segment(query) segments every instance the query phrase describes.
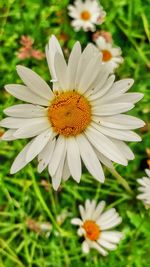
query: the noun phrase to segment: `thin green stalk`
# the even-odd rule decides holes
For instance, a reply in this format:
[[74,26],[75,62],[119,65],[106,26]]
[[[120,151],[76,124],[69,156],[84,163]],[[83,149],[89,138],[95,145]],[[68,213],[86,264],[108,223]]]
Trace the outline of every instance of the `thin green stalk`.
[[129,194],[133,195],[134,194],[131,188],[126,180],[114,169],[109,169],[109,170],[111,173],[117,180],[125,189]]
[[[0,253],[3,254],[9,258],[14,262],[19,265],[17,266],[19,267],[24,267],[23,263],[19,260],[17,256],[12,249],[8,246],[7,242],[4,241],[6,240],[0,239],[0,248],[1,246],[0,251]],[[5,251],[6,250],[8,251]]]
[[60,233],[61,230],[54,218],[44,199],[42,195],[38,185],[35,179],[35,177],[32,171],[30,169],[29,174],[32,179],[34,189],[37,196],[43,208],[47,214],[53,224],[57,229]]

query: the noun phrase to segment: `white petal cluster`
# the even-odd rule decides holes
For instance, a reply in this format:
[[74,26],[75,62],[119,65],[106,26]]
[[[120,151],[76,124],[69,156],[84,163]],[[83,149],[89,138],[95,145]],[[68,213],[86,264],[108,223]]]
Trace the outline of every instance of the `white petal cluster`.
[[[132,116],[123,114],[125,112],[132,109],[135,105],[143,96],[141,93],[126,93],[133,83],[133,79],[125,79],[115,82],[115,75],[110,75],[111,67],[109,64],[103,64],[93,45],[88,45],[82,52],[79,41],[75,44],[72,50],[67,64],[60,46],[56,38],[52,36],[46,48],[46,55],[53,83],[52,89],[41,77],[31,70],[22,66],[17,66],[17,72],[25,85],[11,84],[5,86],[6,91],[20,100],[28,102],[25,104],[21,104],[10,107],[4,110],[4,113],[9,116],[1,121],[0,125],[9,129],[2,137],[3,140],[12,140],[26,138],[32,138],[16,158],[11,168],[11,174],[15,173],[19,171],[38,155],[38,170],[40,173],[47,167],[52,180],[53,188],[57,190],[62,179],[66,180],[71,176],[79,183],[82,171],[82,162],[94,178],[101,182],[104,182],[104,175],[101,163],[113,169],[112,161],[127,166],[128,160],[132,160],[134,156],[130,148],[126,145],[125,141],[140,141],[141,139],[133,130],[144,125],[143,121]],[[77,92],[85,97],[91,105],[91,122],[84,131],[75,136],[66,137],[55,132],[48,117],[48,109],[56,96],[56,92],[66,92],[71,90]]]
[[[103,9],[103,7],[101,6],[97,0],[85,0],[84,2],[81,0],[75,0],[74,3],[74,5],[69,5],[68,8],[70,17],[72,17],[73,18],[72,23],[71,23],[75,30],[76,31],[80,31],[78,30],[82,29],[85,31],[94,31],[95,29],[95,25],[103,23],[106,13]],[[82,18],[82,16],[83,12],[87,12],[89,14],[89,18],[85,19]]]
[[149,206],[150,204],[150,170],[148,169],[145,170],[145,171],[147,175],[147,177],[143,177],[143,178],[137,180],[140,186],[138,189],[140,192],[140,194],[136,197],[139,199],[147,206]]
[[95,41],[97,47],[99,51],[103,54],[103,51],[107,51],[111,56],[109,60],[107,61],[102,61],[105,63],[109,63],[107,62],[111,63],[112,67],[112,70],[116,69],[120,64],[124,62],[122,55],[121,57],[122,52],[120,47],[113,47],[112,43],[108,42],[107,42],[105,38],[101,36],[99,36]]
[[[104,209],[106,204],[105,201],[103,201],[99,202],[97,206],[95,200],[91,201],[87,199],[85,202],[85,206],[84,208],[81,204],[79,207],[81,218],[73,218],[71,221],[72,224],[79,226],[78,230],[77,232],[79,236],[84,236],[85,239],[82,244],[82,250],[84,253],[88,253],[91,247],[95,249],[101,254],[105,257],[108,253],[108,251],[115,250],[120,240],[122,239],[123,235],[121,232],[112,230],[115,226],[117,226],[122,222],[122,218],[119,215],[114,208],[107,210],[103,212]],[[84,227],[84,223],[89,220],[92,221],[98,225],[100,232],[98,239],[93,241],[88,238]]]

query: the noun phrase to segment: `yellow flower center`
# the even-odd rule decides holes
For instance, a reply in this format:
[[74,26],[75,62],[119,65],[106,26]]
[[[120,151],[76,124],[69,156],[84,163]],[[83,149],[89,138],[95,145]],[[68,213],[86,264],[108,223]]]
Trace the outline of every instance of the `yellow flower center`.
[[84,10],[81,14],[81,18],[86,21],[90,19],[91,17],[91,16],[90,12],[85,10],[85,12]]
[[56,96],[48,110],[48,117],[50,121],[55,132],[59,134],[63,135],[67,137],[71,136],[75,136],[79,134],[85,130],[85,129],[91,121],[91,107],[87,99],[82,95],[76,92],[71,91],[67,91],[59,94]]
[[103,56],[102,61],[106,61],[105,62],[110,60],[112,58],[112,54],[109,52],[111,51],[105,50],[100,51],[102,52]]
[[95,223],[95,221],[90,220],[86,220],[83,225],[82,227],[83,227],[86,232],[86,237],[92,241],[94,241],[98,239],[100,235],[100,230],[99,226]]

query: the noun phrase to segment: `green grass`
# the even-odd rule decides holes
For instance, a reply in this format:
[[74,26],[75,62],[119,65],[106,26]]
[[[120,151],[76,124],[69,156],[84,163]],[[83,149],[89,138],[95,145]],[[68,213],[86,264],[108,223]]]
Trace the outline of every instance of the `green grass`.
[[[144,93],[145,97],[130,113],[145,120],[147,126],[145,130],[139,132],[143,140],[141,143],[131,143],[130,146],[136,155],[135,160],[130,162],[127,167],[116,166],[116,169],[126,180],[134,192],[131,196],[116,180],[109,171],[105,169],[106,181],[103,186],[93,179],[85,170],[80,185],[76,184],[72,179],[62,185],[58,193],[51,188],[47,170],[40,175],[36,171],[36,160],[14,176],[10,176],[9,170],[14,158],[27,141],[0,142],[0,267],[74,267],[80,266],[91,267],[150,267],[150,211],[145,209],[143,204],[136,200],[137,188],[136,179],[144,175],[144,170],[147,166],[148,155],[145,150],[150,147],[150,135],[148,129],[148,123],[150,79],[150,52],[149,48],[150,36],[150,9],[149,0],[121,0],[117,1],[103,0],[102,3],[107,13],[106,22],[96,28],[111,31],[115,44],[121,47],[126,62],[116,72],[117,79],[131,77],[136,80],[132,90]],[[34,46],[43,51],[50,35],[56,34],[65,50],[67,56],[75,41],[79,40],[84,47],[91,39],[91,34],[82,32],[75,33],[70,25],[70,20],[67,14],[68,0],[47,0],[43,1],[37,0],[33,1],[27,0],[18,1],[10,0],[6,1],[2,0],[0,4],[0,32],[0,45],[1,49],[0,58],[0,116],[4,117],[2,110],[8,106],[12,105],[18,101],[6,93],[3,88],[5,84],[20,82],[15,69],[16,64],[22,64],[32,68],[49,82],[49,74],[45,58],[41,61],[29,59],[22,62],[15,56],[20,46],[19,42],[21,35],[28,35],[35,40]],[[123,218],[122,224],[117,228],[124,232],[124,238],[116,251],[112,252],[105,259],[94,250],[88,255],[81,254],[81,240],[76,234],[76,228],[70,224],[71,218],[79,215],[78,210],[78,204],[83,204],[86,198],[101,200],[106,200],[108,207],[115,207]],[[30,230],[26,223],[28,219],[33,219],[37,222],[50,222],[52,226],[51,236]],[[48,192],[41,184],[43,178],[50,184]],[[61,213],[66,218],[62,224],[58,224],[58,217]],[[67,35],[67,41],[62,40],[62,34]]]

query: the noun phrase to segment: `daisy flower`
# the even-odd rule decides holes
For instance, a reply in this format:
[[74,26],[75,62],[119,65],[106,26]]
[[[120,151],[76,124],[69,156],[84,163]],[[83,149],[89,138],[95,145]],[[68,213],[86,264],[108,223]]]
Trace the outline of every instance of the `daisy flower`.
[[104,31],[95,31],[97,32],[93,33],[92,38],[93,41],[95,42],[97,38],[99,38],[101,36],[107,41],[105,42],[112,43],[112,36],[110,32]]
[[103,7],[99,4],[97,0],[85,0],[84,2],[81,0],[76,0],[74,3],[74,5],[69,5],[68,8],[70,17],[74,18],[73,19],[72,23],[71,23],[75,30],[75,31],[79,31],[81,28],[85,31],[94,31],[95,29],[95,25],[102,24],[106,15],[105,11],[103,11]]
[[122,218],[119,215],[114,208],[108,210],[104,212],[103,212],[105,205],[105,201],[103,201],[99,202],[97,206],[95,200],[91,201],[86,199],[84,208],[81,204],[79,207],[81,218],[73,218],[71,221],[72,224],[79,226],[78,230],[77,232],[79,236],[84,236],[85,239],[82,244],[82,251],[85,253],[89,253],[91,247],[95,249],[101,254],[105,257],[108,253],[107,249],[108,250],[115,250],[120,240],[123,236],[122,232],[111,230],[111,229],[118,225],[122,222]]
[[147,206],[148,205],[149,207],[150,203],[150,170],[148,169],[145,170],[145,171],[148,177],[144,177],[142,178],[137,180],[140,185],[141,186],[137,189],[141,192],[140,193],[137,197],[137,199],[138,199],[142,200],[145,205]]
[[5,86],[6,91],[22,101],[26,101],[28,104],[23,104],[15,105],[4,110],[4,113],[9,116],[1,121],[0,126],[9,128],[0,139],[7,140],[12,140],[26,138],[32,138],[16,158],[11,168],[11,174],[18,172],[38,155],[38,172],[42,172],[47,167],[52,180],[53,188],[57,190],[62,179],[67,180],[70,176],[79,183],[82,172],[82,161],[93,177],[100,182],[104,182],[104,175],[101,162],[109,168],[113,168],[112,161],[126,166],[129,160],[133,159],[134,155],[124,141],[139,141],[142,139],[135,133],[132,130],[143,126],[144,122],[132,116],[121,114],[133,108],[135,103],[141,99],[143,95],[139,93],[125,93],[133,84],[133,79],[124,79],[114,83],[115,76],[110,74],[110,70],[109,65],[103,64],[100,60],[100,55],[96,53],[93,45],[88,45],[82,53],[79,41],[75,44],[72,50],[67,64],[65,60],[60,46],[56,38],[53,35],[46,48],[46,55],[52,79],[52,89],[40,76],[30,69],[23,66],[17,66],[17,72],[25,85],[11,84]]
[[121,48],[117,47],[114,48],[111,43],[106,41],[106,38],[102,37],[104,36],[99,36],[95,41],[96,44],[98,49],[102,54],[102,61],[105,63],[111,63],[113,69],[117,68],[119,65],[119,64],[123,63],[123,59],[121,55],[122,53]]

